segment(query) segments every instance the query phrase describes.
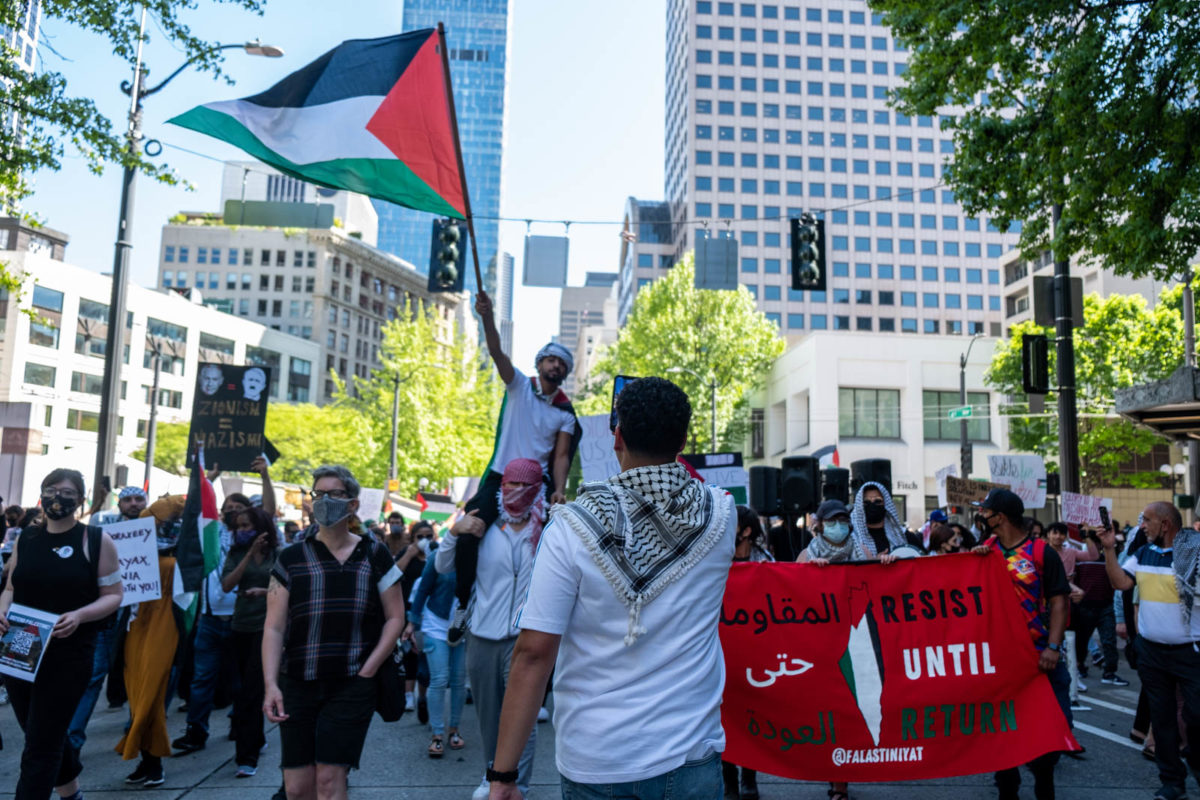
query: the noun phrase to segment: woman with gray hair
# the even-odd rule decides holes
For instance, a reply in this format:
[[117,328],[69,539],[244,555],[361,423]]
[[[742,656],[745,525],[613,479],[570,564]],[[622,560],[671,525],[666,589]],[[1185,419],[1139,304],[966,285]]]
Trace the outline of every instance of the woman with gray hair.
[[312,511],[318,533],[281,551],[271,572],[263,637],[262,656],[265,689],[263,711],[271,722],[280,723],[284,780],[288,797],[345,798],[348,769],[357,768],[377,699],[376,672],[387,663],[404,626],[404,602],[399,584],[400,574],[385,546],[349,531],[349,522],[359,508],[360,485],[344,466],[322,466],[313,472]]

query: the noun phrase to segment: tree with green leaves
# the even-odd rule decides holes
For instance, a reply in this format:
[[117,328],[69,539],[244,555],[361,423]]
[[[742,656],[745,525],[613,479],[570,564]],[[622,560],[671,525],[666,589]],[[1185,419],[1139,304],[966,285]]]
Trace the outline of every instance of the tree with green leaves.
[[[969,214],[989,213],[1003,230],[1015,221],[1022,221],[1021,248],[1027,254],[1051,248],[1060,260],[1076,254],[1099,259],[1118,273],[1175,280],[1200,250],[1200,21],[1194,0],[1030,0],[1018,3],[995,0],[867,0],[909,53],[906,81],[897,91],[898,108],[910,115],[940,116],[941,129],[954,134],[955,156],[944,177]],[[1049,208],[1061,206],[1061,224],[1051,232]]]
[[398,386],[400,411],[397,438],[397,472],[402,492],[416,492],[420,478],[427,478],[433,486],[445,485],[453,477],[482,475],[491,455],[502,386],[493,378],[492,370],[478,358],[476,346],[448,320],[440,318],[431,307],[414,307],[406,303],[397,309],[397,318],[384,326],[379,356],[383,366],[366,379],[356,378],[348,385],[334,375],[337,391],[334,408],[358,413],[370,426],[377,444],[369,474],[373,485],[380,485],[386,477],[391,433],[393,395]]
[[[1183,363],[1182,286],[1164,290],[1152,310],[1141,295],[1114,295],[1101,299],[1096,293],[1084,297],[1084,327],[1075,329],[1076,384],[1079,419],[1079,447],[1082,489],[1086,493],[1100,487],[1156,488],[1163,484],[1160,472],[1121,473],[1121,467],[1128,464],[1131,456],[1146,456],[1155,445],[1166,441],[1158,434],[1113,414],[1115,390],[1167,377]],[[1036,453],[1047,460],[1049,469],[1058,455],[1057,415],[1050,412],[1033,415],[1022,385],[1022,341],[1025,335],[1046,334],[1053,340],[1054,332],[1028,320],[1012,327],[1010,338],[998,346],[986,375],[987,382],[1011,400],[1000,411],[1010,417],[1009,446],[1015,451]],[[1045,397],[1045,406],[1052,408],[1057,398],[1053,391]],[[1051,375],[1055,374],[1055,354],[1053,346],[1049,350]]]
[[[745,287],[732,291],[699,290],[694,287],[694,256],[689,252],[669,273],[638,292],[633,308],[615,343],[608,347],[596,366],[578,413],[607,413],[613,377],[620,374],[639,376],[656,375],[669,378],[686,391],[692,404],[691,447],[695,452],[720,451],[722,447],[740,449],[747,430],[749,395],[758,387],[785,346],[776,325],[764,316]],[[709,381],[716,378],[718,443],[711,442],[711,407]]]

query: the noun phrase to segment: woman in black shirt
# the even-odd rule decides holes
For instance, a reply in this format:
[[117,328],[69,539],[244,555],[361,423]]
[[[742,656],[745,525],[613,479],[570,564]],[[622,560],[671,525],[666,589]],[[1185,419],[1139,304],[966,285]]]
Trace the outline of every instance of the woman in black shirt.
[[118,609],[123,596],[116,545],[106,533],[76,521],[75,515],[84,500],[85,488],[81,472],[57,468],[41,484],[41,501],[46,520],[43,525],[27,527],[18,539],[10,562],[10,579],[0,598],[0,635],[8,631],[8,612],[13,603],[59,615],[34,682],[14,679],[7,680],[11,705],[26,738],[15,795],[16,800],[45,800],[54,788],[64,800],[79,796],[78,776],[82,770],[78,755],[67,743],[67,729],[91,676],[97,624]]

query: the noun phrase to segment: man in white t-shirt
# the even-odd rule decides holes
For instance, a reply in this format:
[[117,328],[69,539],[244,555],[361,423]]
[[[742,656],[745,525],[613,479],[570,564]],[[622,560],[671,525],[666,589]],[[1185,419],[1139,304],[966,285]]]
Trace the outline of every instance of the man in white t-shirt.
[[[543,347],[535,359],[537,376],[530,378],[514,367],[508,355],[503,352],[494,320],[491,299],[481,290],[476,297],[476,309],[483,325],[488,351],[506,388],[498,424],[493,455],[479,488],[463,507],[468,511],[474,511],[487,529],[500,517],[497,500],[501,486],[501,474],[506,465],[517,459],[530,459],[540,464],[551,504],[564,502],[567,477],[581,431],[572,405],[560,386],[573,367],[573,356],[563,345],[552,342]],[[453,647],[462,642],[470,612],[470,600],[478,563],[478,537],[458,548],[455,561],[457,610],[447,635],[447,643]]]
[[520,634],[513,653],[493,766],[488,772],[493,800],[519,799],[515,769],[536,716],[551,669],[555,669],[556,756],[565,795],[627,796],[635,782],[639,798],[674,797],[720,797],[722,790],[720,756],[726,744],[720,718],[724,671],[717,621],[735,546],[736,518],[732,497],[691,477],[676,460],[686,438],[691,409],[685,394],[668,380],[650,377],[628,383],[617,398],[615,448],[622,472],[605,482],[585,485],[577,501],[556,508],[539,544],[529,590],[519,618]]

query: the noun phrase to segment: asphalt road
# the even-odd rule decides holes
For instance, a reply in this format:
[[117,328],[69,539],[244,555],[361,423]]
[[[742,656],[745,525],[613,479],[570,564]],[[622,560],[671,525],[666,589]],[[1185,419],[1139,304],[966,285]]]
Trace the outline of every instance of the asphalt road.
[[[223,737],[226,728],[225,711],[213,714],[214,736],[205,750],[165,761],[166,786],[156,789],[127,788],[122,782],[136,762],[124,762],[113,752],[126,717],[124,709],[111,711],[100,708],[92,719],[84,752],[83,790],[88,798],[143,798],[147,800],[268,800],[280,784],[278,736],[272,725],[257,776],[246,779],[235,779],[234,745]],[[1062,758],[1056,774],[1058,797],[1068,800],[1149,800],[1158,784],[1156,768],[1128,738],[1139,687],[1135,676],[1122,660],[1122,674],[1133,683],[1127,689],[1100,685],[1098,672],[1093,668],[1084,701],[1093,710],[1077,715],[1077,737],[1088,750],[1080,759]],[[437,760],[427,758],[428,733],[411,712],[394,725],[373,721],[361,769],[352,773],[350,798],[369,800],[468,798],[481,779],[484,765],[472,706],[466,707],[461,727],[468,747]],[[920,798],[926,800],[996,797],[989,775],[913,783],[853,785],[851,796],[865,800],[889,798]],[[13,797],[23,737],[10,710],[0,707],[0,729],[5,745],[0,757],[0,799]],[[540,724],[533,796],[539,800],[559,797],[557,774],[554,765],[554,733],[551,724]],[[822,800],[828,785],[794,781],[761,775],[760,788],[764,800]],[[173,709],[168,722],[173,736],[183,733],[185,715]],[[1033,798],[1032,781],[1027,772],[1022,796]]]

